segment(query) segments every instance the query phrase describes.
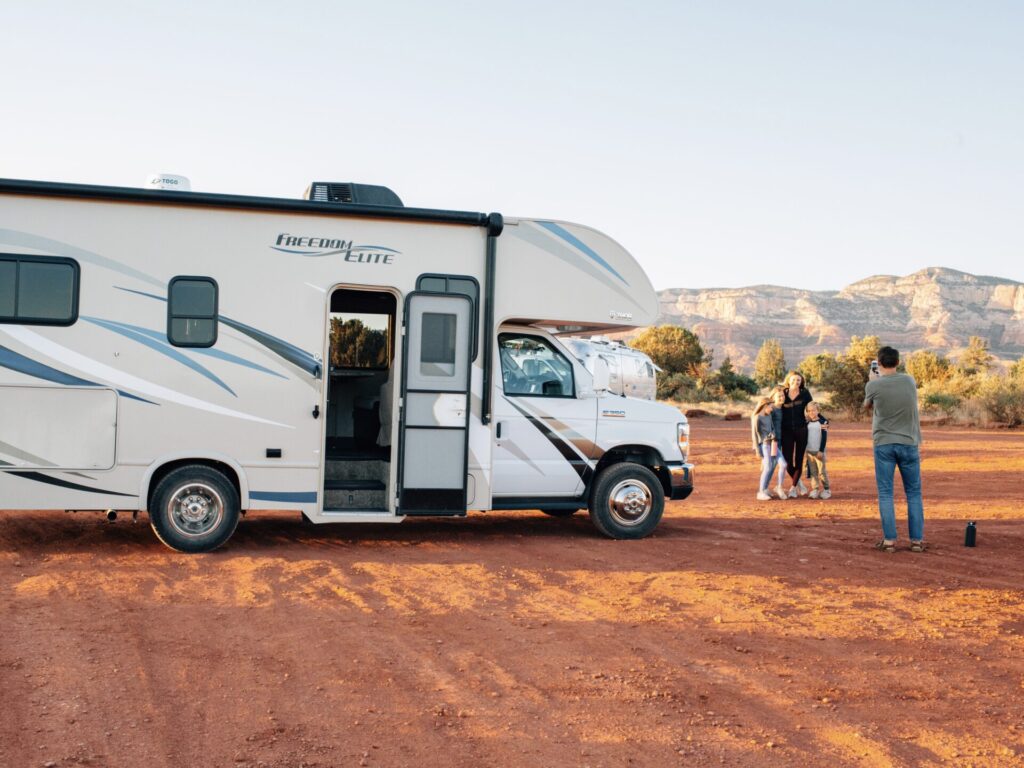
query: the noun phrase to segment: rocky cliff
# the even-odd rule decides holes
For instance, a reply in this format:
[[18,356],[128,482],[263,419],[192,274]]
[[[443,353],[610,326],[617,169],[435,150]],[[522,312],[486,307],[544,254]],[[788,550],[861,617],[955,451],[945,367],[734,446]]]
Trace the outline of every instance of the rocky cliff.
[[985,338],[996,355],[1014,359],[1024,354],[1024,283],[994,277],[978,276],[943,268],[928,268],[907,276],[872,276],[837,291],[811,291],[772,286],[756,286],[732,289],[669,289],[659,292],[661,311],[659,322],[681,325],[695,331],[706,345],[714,348],[716,364],[728,354],[738,366],[749,369],[764,338],[779,338],[789,363],[795,364],[808,354],[845,349],[851,336],[878,335],[882,341],[907,352],[922,348],[955,353],[973,334]]

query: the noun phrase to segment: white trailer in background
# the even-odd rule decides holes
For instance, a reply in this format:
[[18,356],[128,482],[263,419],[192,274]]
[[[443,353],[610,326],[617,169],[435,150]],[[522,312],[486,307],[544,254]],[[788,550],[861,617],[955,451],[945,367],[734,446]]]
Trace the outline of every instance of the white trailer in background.
[[614,538],[638,538],[651,533],[661,517],[665,497],[685,498],[693,488],[686,420],[672,407],[609,394],[608,369],[599,363],[591,373],[548,328],[598,332],[651,324],[657,312],[656,294],[639,264],[616,242],[589,227],[543,219],[508,219],[492,214],[407,208],[386,188],[315,183],[301,200],[0,180],[0,509],[147,510],[157,536],[179,551],[208,551],[228,540],[244,510],[293,509],[315,522],[396,522],[413,515],[464,515],[470,510],[535,508],[557,516],[588,507],[597,529]]
[[566,345],[592,374],[598,358],[604,359],[609,368],[609,392],[625,397],[632,397],[653,401],[657,398],[656,376],[659,369],[647,354],[617,341],[600,336],[586,338],[571,337],[563,339]]

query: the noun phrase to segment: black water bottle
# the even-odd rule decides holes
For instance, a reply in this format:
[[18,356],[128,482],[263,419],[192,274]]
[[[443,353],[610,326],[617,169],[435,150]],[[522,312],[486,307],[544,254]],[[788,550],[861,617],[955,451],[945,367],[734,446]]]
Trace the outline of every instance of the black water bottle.
[[977,529],[974,521],[969,521],[966,527],[964,545],[967,547],[976,547],[976,539]]

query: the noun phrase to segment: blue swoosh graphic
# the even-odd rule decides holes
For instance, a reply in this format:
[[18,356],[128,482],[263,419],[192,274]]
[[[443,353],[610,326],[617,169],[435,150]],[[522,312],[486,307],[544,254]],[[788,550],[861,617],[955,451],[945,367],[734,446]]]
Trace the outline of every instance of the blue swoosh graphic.
[[[315,378],[320,378],[322,374],[322,365],[314,359],[312,355],[285,341],[219,314],[218,321],[248,336],[267,348],[274,353],[308,373]],[[151,298],[166,303],[167,298],[146,292],[118,286],[113,286],[119,290]]]
[[[191,348],[188,352],[207,356],[244,367],[256,370],[278,378],[287,380],[287,377],[275,371],[235,355],[212,348]],[[104,321],[122,328],[129,329],[146,336],[166,346],[170,346],[165,332],[110,320]]]
[[139,331],[141,330],[128,325],[89,316],[80,316],[84,320],[104,328],[144,345],[172,359],[205,377],[237,398],[236,393],[222,380],[206,368],[189,358],[167,343],[162,343]]
[[568,231],[556,223],[547,221],[537,221],[536,223],[577,248],[618,278],[628,286],[628,282],[604,259],[596,252]]
[[299,503],[315,503],[317,500],[317,491],[305,492],[281,492],[267,491],[263,492],[255,491],[250,491],[249,496],[250,500]]
[[[51,367],[16,352],[0,344],[0,366],[7,368],[26,375],[63,385],[99,387],[105,386],[93,381],[86,380]],[[122,397],[154,405],[158,404],[121,390],[116,390]]]

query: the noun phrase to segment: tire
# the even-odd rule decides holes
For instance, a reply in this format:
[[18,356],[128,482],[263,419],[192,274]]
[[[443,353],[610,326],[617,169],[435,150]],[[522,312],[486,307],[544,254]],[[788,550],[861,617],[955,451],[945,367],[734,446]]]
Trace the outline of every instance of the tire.
[[647,536],[659,525],[664,509],[664,492],[661,482],[653,472],[645,466],[626,462],[606,467],[598,476],[591,495],[589,508],[591,521],[602,534],[615,539],[639,539]]
[[580,510],[574,509],[540,509],[540,511],[547,515],[558,518],[570,517]]
[[237,490],[224,474],[210,467],[199,464],[182,466],[172,471],[160,481],[153,494],[149,515],[152,528],[162,543],[175,550],[188,553],[209,552],[224,544],[233,534],[240,518],[240,504]]

